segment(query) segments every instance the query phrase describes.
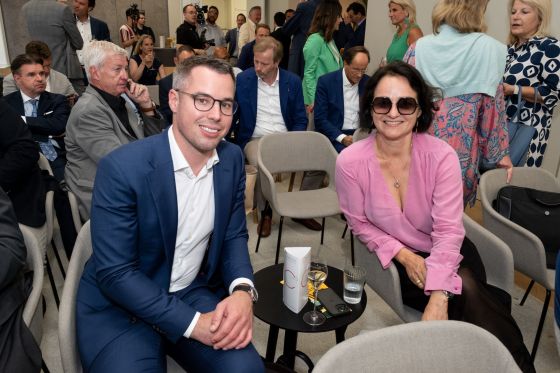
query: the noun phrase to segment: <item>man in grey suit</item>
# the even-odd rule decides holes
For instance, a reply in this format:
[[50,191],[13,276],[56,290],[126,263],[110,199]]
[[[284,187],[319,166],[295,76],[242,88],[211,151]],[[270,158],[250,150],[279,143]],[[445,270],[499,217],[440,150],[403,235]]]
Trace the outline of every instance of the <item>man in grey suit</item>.
[[65,172],[65,179],[69,188],[77,196],[81,217],[85,220],[89,219],[93,184],[99,160],[113,150],[124,144],[161,132],[167,123],[155,109],[155,105],[150,97],[146,86],[135,83],[128,78],[128,54],[124,49],[110,42],[104,41],[92,41],[84,52],[83,59],[87,76],[90,84],[73,108],[67,123],[65,143],[67,152],[67,164]]
[[236,23],[237,27],[231,29],[226,33],[225,38],[226,43],[228,43],[228,54],[230,57],[229,61],[232,66],[237,66],[237,61],[240,51],[238,47],[238,42],[239,30],[242,25],[246,22],[246,18],[244,14],[239,13],[236,18]]
[[76,51],[83,48],[83,40],[77,27],[74,15],[71,8],[54,0],[29,0],[21,9],[26,20],[29,34],[32,39],[44,41],[49,47],[52,53],[53,63],[53,68],[58,71],[66,75],[79,93],[83,90],[83,75]]
[[[68,78],[63,74],[51,68],[52,62],[52,54],[47,44],[41,41],[30,41],[25,48],[25,54],[32,55],[36,55],[43,60],[43,68],[45,73],[46,87],[46,91],[52,93],[64,95],[69,99],[69,104],[73,105],[74,101],[77,96],[77,94]],[[7,95],[18,90],[12,74],[10,73],[3,79],[3,94]]]

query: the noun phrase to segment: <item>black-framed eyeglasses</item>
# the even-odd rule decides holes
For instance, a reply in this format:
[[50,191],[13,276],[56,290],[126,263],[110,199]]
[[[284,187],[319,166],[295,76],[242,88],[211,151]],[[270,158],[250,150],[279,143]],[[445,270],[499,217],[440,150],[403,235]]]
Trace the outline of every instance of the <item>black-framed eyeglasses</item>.
[[[396,103],[397,111],[402,115],[409,115],[414,113],[419,106],[415,98],[409,97],[400,97]],[[373,99],[371,107],[376,114],[386,114],[390,112],[393,106],[393,103],[389,97],[377,97]]]
[[191,94],[191,93],[175,89],[178,92],[190,96],[193,100],[195,108],[200,111],[205,112],[210,111],[214,106],[217,101],[219,104],[220,112],[224,115],[228,116],[232,116],[237,111],[238,105],[236,101],[230,99],[220,100],[216,99],[209,95],[205,94]]

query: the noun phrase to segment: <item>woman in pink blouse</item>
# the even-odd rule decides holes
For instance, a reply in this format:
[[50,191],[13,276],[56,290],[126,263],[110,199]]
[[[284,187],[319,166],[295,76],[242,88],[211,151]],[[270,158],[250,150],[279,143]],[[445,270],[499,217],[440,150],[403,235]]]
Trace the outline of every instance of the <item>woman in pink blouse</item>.
[[432,122],[434,113],[434,93],[414,67],[402,62],[393,62],[377,71],[367,83],[361,104],[361,128],[377,129],[372,135],[344,150],[338,157],[335,180],[341,208],[353,233],[376,255],[385,268],[392,262],[396,265],[401,281],[403,303],[423,312],[422,320],[438,320],[451,319],[469,322],[484,328],[499,338],[510,351],[524,372],[534,371],[530,356],[524,345],[521,333],[510,313],[510,298],[506,292],[486,284],[484,268],[475,246],[466,238],[462,222],[463,206],[463,193],[460,163],[456,151],[445,142],[426,133]]

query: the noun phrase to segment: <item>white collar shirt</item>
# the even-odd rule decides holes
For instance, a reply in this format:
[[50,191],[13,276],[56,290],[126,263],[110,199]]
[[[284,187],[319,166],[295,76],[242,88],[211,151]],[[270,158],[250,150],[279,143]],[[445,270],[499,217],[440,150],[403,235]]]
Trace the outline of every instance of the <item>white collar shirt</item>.
[[287,132],[287,128],[281,111],[279,87],[279,68],[275,80],[275,81],[270,85],[259,77],[258,76],[257,91],[257,112],[255,129],[252,136],[254,138],[259,138],[272,133],[283,132]]
[[83,58],[83,52],[87,47],[93,39],[91,28],[90,18],[89,14],[87,20],[83,22],[78,19],[76,23],[79,31],[83,40],[83,48],[76,51],[80,62],[80,64],[84,65]]
[[342,69],[343,92],[344,122],[342,128],[344,130],[350,130],[357,129],[359,125],[359,99],[358,84],[352,84],[348,79],[345,72],[345,69]]

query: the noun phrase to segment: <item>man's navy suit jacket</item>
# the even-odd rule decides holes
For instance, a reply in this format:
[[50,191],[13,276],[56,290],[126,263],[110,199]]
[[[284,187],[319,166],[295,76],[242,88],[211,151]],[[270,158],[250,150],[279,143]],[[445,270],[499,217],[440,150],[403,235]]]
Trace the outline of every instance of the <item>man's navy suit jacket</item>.
[[[40,95],[39,102],[37,109],[37,117],[26,117],[26,122],[30,130],[35,141],[47,142],[50,136],[60,136],[65,133],[66,125],[71,111],[65,96],[45,91]],[[19,90],[4,97],[5,101],[21,116],[25,116],[25,110],[23,100]]]
[[[251,140],[256,125],[257,113],[258,83],[258,78],[253,67],[237,75],[235,100],[238,102],[239,106],[234,118],[236,137],[236,142],[243,150],[247,143]],[[307,128],[307,118],[303,99],[302,84],[298,76],[286,70],[279,69],[279,86],[280,106],[283,119],[288,131],[305,131]]]
[[108,27],[108,25],[103,21],[96,18],[90,16],[90,19],[91,31],[93,39],[98,40],[102,40],[111,41],[110,34]]
[[[93,194],[91,217],[92,256],[86,264],[77,295],[77,330],[79,350],[86,368],[106,345],[137,322],[146,323],[174,343],[181,338],[195,315],[196,310],[169,291],[176,242],[178,218],[177,192],[167,130],[160,134],[121,146],[101,159],[98,166]],[[219,297],[225,297],[232,281],[241,277],[253,280],[253,272],[248,253],[246,223],[244,205],[245,173],[242,153],[238,147],[221,140],[216,150],[220,161],[212,168],[215,208],[214,229],[199,273],[195,279],[182,293],[206,286]]]
[[242,48],[238,57],[237,67],[244,71],[254,66],[254,53],[253,49],[256,42],[256,40],[253,40],[242,47]]
[[168,124],[172,124],[172,112],[169,106],[169,97],[168,99],[169,92],[172,88],[173,80],[173,72],[158,81],[159,89],[159,103],[160,107],[159,108],[160,112],[166,120]]
[[344,46],[345,51],[346,50],[352,47],[357,46],[364,46],[365,39],[366,23],[367,20],[365,20],[352,32],[351,32],[349,40],[348,40]]
[[[328,137],[337,151],[340,152],[345,146],[335,140],[342,132],[342,127],[344,123],[344,104],[343,85],[342,70],[338,70],[321,76],[318,80],[315,99],[314,112],[315,129]],[[366,83],[369,78],[369,75],[364,75],[358,85],[359,96],[361,97]]]

